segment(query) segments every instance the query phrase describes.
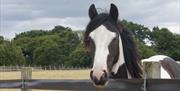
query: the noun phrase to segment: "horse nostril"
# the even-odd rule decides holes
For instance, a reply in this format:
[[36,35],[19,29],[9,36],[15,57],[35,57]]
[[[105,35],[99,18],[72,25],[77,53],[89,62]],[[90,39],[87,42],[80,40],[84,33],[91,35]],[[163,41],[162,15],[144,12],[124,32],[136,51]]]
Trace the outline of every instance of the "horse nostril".
[[103,73],[104,72],[101,77],[102,82],[103,81],[107,81],[108,80],[108,76],[106,71],[104,69]]
[[103,70],[104,73],[107,71]]
[[90,74],[90,78],[93,79],[93,71],[91,71]]

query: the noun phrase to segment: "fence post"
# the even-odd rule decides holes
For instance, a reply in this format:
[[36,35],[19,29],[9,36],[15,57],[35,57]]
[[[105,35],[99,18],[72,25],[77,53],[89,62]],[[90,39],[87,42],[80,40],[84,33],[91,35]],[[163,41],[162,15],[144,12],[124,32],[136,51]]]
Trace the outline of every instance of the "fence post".
[[147,62],[143,62],[143,76],[145,77],[146,75],[146,78],[160,78],[161,76],[161,66],[159,62],[155,62],[149,61]]
[[21,72],[22,86],[21,91],[32,91],[26,87],[24,83],[25,81],[31,79],[32,75],[32,68],[30,67],[23,67],[21,68]]

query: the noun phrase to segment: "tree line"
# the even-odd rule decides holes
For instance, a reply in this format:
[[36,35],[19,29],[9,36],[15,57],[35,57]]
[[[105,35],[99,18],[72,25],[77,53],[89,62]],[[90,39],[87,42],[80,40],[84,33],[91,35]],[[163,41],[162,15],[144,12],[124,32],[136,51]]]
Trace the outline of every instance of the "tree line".
[[[89,49],[85,48],[82,41],[83,41],[83,35],[84,31],[74,31],[70,28],[61,26],[62,25],[57,25],[59,26],[55,26],[52,30],[33,30],[21,33],[16,35],[11,41],[9,40],[4,39],[3,36],[0,36],[0,65],[39,65],[43,66],[50,65],[59,66],[57,65],[72,66],[81,66],[87,67],[92,65],[91,59],[92,59],[90,54]],[[141,59],[142,58],[146,58],[152,56],[152,55],[161,54],[169,56],[175,59],[176,60],[180,60],[180,35],[171,33],[167,28],[163,28],[155,27],[151,30],[143,25],[138,24],[124,20],[122,22],[128,29],[132,34],[135,42],[136,42]]]

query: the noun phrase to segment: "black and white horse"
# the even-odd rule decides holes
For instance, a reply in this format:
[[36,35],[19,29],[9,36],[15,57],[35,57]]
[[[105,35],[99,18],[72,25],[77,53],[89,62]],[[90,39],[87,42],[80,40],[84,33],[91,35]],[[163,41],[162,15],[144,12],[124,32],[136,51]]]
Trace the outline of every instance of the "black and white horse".
[[93,67],[90,73],[90,76],[93,82],[97,85],[104,85],[108,82],[108,78],[142,78],[142,73],[140,59],[139,59],[137,51],[136,46],[131,35],[118,19],[118,11],[117,7],[113,4],[111,4],[110,13],[104,13],[98,14],[94,4],[92,4],[89,9],[89,13],[90,21],[86,29],[84,41],[86,45],[90,47],[93,57]]
[[111,4],[110,11],[109,13],[100,13],[99,15],[93,3],[89,8],[89,13],[90,21],[86,28],[85,34],[84,37],[84,42],[89,49],[90,47],[93,58],[93,65],[92,69],[90,73],[90,77],[94,84],[97,85],[106,85],[108,81],[109,78],[115,79],[120,78],[142,78],[142,69],[140,59],[138,55],[136,46],[134,42],[130,32],[126,29],[118,19],[118,11],[117,7],[113,4]]
[[159,62],[161,64],[160,73],[160,78],[163,79],[180,79],[180,64],[179,64],[173,59],[167,56],[163,55],[154,55],[156,56],[152,56],[148,58],[140,60],[143,62]]

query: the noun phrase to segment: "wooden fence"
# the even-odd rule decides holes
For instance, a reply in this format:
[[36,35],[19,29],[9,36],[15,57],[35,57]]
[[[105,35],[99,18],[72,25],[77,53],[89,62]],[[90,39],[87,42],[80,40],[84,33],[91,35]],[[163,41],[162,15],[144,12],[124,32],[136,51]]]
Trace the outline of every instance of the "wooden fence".
[[104,87],[95,87],[90,80],[52,80],[40,79],[42,80],[37,79],[35,80],[1,80],[0,83],[0,89],[4,88],[13,89],[22,89],[22,91],[27,91],[27,89],[34,89],[49,90],[53,90],[78,91],[179,91],[180,89],[180,79],[142,79],[124,79],[114,80],[110,80],[108,85]]
[[20,70],[24,67],[31,67],[33,71],[37,71],[48,70],[77,70],[86,69],[90,69],[90,67],[86,67],[76,66],[72,67],[74,66],[65,66],[61,65],[57,66],[52,65],[46,66],[40,66],[42,65],[36,66],[18,66],[20,65],[13,66],[9,65],[11,66],[0,66],[0,72],[6,72],[10,71],[8,72],[15,71],[22,71]]
[[[108,85],[104,87],[95,87],[90,80],[59,80],[53,79],[55,80],[43,79],[31,79],[31,75],[32,69],[31,67],[22,67],[21,72],[21,79],[19,80],[0,80],[0,89],[20,89],[23,91],[29,91],[32,89],[36,89],[55,90],[60,90],[87,91],[180,91],[180,79],[158,79],[160,76],[160,64],[156,62],[145,62],[147,63],[143,63],[144,73],[145,78],[143,79],[124,79],[110,80]],[[151,78],[155,78],[156,79],[151,79]]]

